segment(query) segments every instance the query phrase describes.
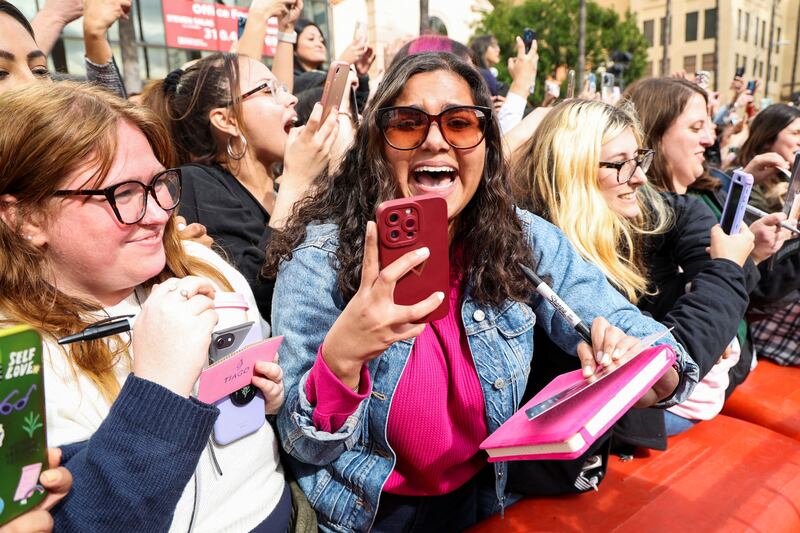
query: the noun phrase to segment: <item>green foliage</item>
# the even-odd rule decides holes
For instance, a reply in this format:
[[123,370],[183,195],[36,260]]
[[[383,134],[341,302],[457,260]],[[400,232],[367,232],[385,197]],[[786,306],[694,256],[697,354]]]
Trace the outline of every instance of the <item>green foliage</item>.
[[[539,59],[536,88],[533,98],[537,101],[541,101],[543,94],[544,79],[555,71],[556,66],[564,65],[576,70],[578,55],[578,22],[579,0],[528,0],[518,5],[512,5],[506,0],[494,0],[494,11],[486,13],[476,29],[475,35],[491,34],[496,37],[504,59],[516,55],[515,36],[521,36],[526,26],[537,30]],[[602,7],[591,1],[587,1],[586,34],[586,71],[605,65],[613,51],[626,51],[633,54],[633,59],[624,77],[627,84],[641,76],[645,68],[647,53],[647,42],[638,27],[634,16],[628,12],[623,20],[613,9]],[[507,72],[507,65],[504,61],[497,65],[500,80],[510,84],[511,80]],[[575,91],[580,92],[582,83],[578,82]],[[565,90],[562,86],[562,96]]]

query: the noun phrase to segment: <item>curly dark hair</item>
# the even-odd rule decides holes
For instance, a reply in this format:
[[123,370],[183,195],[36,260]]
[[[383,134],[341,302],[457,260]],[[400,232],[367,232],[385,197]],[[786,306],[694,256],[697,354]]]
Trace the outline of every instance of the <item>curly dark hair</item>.
[[[366,225],[369,220],[374,220],[377,207],[381,202],[398,197],[397,183],[392,169],[385,157],[383,136],[378,126],[376,115],[379,109],[391,106],[400,96],[409,80],[416,74],[439,71],[449,72],[461,78],[469,85],[475,105],[492,108],[490,96],[481,75],[474,66],[449,53],[425,53],[406,57],[388,71],[365,112],[354,141],[336,175],[319,177],[310,196],[296,206],[292,216],[283,231],[275,231],[268,247],[264,274],[269,277],[276,276],[279,262],[292,259],[292,250],[305,240],[307,225],[317,222],[333,222],[339,227],[339,246],[335,255],[339,288],[345,301],[349,301],[359,288]],[[480,304],[497,306],[507,299],[528,301],[533,287],[519,271],[518,262],[533,268],[532,252],[524,237],[521,223],[515,212],[507,178],[507,167],[501,147],[501,137],[497,123],[491,120],[485,136],[486,154],[483,176],[473,197],[461,213],[452,243],[464,250],[462,266],[473,288],[472,295]]]

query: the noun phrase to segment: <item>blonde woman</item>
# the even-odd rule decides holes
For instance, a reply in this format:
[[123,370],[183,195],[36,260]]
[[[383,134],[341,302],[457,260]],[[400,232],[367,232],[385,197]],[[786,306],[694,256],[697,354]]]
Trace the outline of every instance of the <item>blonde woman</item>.
[[[728,236],[720,230],[712,213],[697,199],[668,193],[658,194],[648,187],[645,173],[653,159],[653,151],[644,146],[636,117],[631,111],[595,101],[569,100],[557,105],[543,120],[535,135],[515,153],[512,175],[519,202],[562,229],[583,258],[597,266],[624,296],[670,328],[700,366],[702,376],[709,374],[736,335],[738,325],[746,309],[748,291],[757,277],[751,261],[743,268],[753,246],[753,236],[745,226],[739,235]],[[663,449],[666,417],[668,433],[676,433],[690,426],[682,417],[673,424],[672,415],[653,410],[636,410],[623,420],[639,419],[625,436],[630,443]],[[727,369],[721,370],[713,389],[704,393],[715,401],[691,419],[710,418],[720,410],[727,384]],[[717,369],[737,363],[734,358],[721,361]]]
[[[246,280],[212,251],[197,243],[180,241],[172,213],[180,199],[181,170],[170,168],[172,150],[165,127],[150,113],[96,88],[66,82],[32,85],[0,94],[0,326],[10,322],[30,323],[43,333],[48,441],[63,450],[63,463],[75,478],[72,491],[52,513],[57,531],[283,531],[287,527],[292,504],[279,460],[276,438],[269,424],[224,447],[208,440],[219,409],[190,398],[196,379],[207,362],[211,332],[218,319],[212,301],[216,290],[243,292],[250,303],[249,320],[261,320]],[[137,314],[133,333],[60,347],[55,339],[80,330],[103,317]],[[271,363],[258,363],[253,384],[261,389],[271,414],[282,404],[283,390],[280,368]]]

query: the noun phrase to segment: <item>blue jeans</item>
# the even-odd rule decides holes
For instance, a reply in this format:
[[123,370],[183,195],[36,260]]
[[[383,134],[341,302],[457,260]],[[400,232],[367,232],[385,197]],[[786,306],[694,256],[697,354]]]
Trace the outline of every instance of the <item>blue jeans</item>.
[[673,436],[684,432],[691,428],[699,422],[698,420],[687,419],[674,414],[668,411],[664,411],[666,431],[667,436]]
[[477,504],[478,494],[476,478],[473,478],[460,488],[448,494],[437,496],[405,496],[382,493],[376,518],[372,529],[372,533],[389,533],[460,532],[477,523]]

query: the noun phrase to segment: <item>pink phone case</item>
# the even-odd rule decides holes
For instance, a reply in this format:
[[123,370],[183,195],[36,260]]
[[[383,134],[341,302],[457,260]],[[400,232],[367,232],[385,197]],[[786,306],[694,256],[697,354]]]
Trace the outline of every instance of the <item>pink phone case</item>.
[[197,397],[201,401],[208,403],[213,403],[230,394],[250,384],[254,373],[254,366],[257,361],[273,361],[283,338],[280,336],[249,345],[210,366],[201,372]]
[[431,194],[407,198],[403,198],[381,203],[376,212],[379,243],[379,257],[381,270],[407,253],[423,247],[429,247],[430,254],[427,260],[410,271],[396,282],[394,293],[394,302],[399,305],[413,305],[427,298],[435,292],[440,291],[445,294],[444,301],[432,312],[417,323],[425,323],[442,318],[447,315],[449,308],[448,288],[449,284],[449,260],[447,204],[444,198]]
[[274,361],[283,337],[277,337],[253,343],[260,335],[258,324],[254,324],[251,332],[245,340],[245,347],[212,365],[201,373],[197,399],[208,403],[212,403],[220,410],[220,414],[214,426],[213,437],[219,445],[226,445],[258,430],[265,422],[265,401],[261,392],[251,384],[255,363],[259,361]]

